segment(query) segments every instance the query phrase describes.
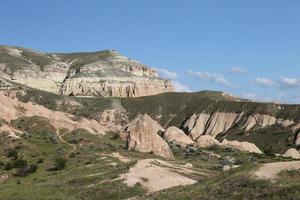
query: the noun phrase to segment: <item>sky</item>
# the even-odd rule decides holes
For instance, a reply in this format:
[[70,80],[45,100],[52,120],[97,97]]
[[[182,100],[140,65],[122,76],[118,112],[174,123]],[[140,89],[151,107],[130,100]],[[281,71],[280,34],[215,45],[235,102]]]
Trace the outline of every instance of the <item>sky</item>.
[[0,44],[19,46],[47,52],[71,52],[94,51],[109,49],[113,49],[130,58],[156,68],[161,76],[173,80],[176,90],[191,92],[203,90],[214,90],[223,91],[239,97],[262,101],[272,101],[290,103],[300,103],[300,0],[148,0],[13,0],[0,0]]

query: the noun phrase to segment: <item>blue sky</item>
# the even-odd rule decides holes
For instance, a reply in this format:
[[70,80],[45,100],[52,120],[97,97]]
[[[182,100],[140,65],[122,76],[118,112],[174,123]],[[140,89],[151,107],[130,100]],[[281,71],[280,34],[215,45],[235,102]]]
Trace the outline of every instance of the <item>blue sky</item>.
[[163,77],[172,78],[178,90],[195,91],[207,89],[214,90],[221,90],[238,96],[255,99],[261,101],[277,101],[300,104],[300,0],[148,0],[46,0],[0,0],[0,44],[21,46],[49,52],[64,52],[91,51],[107,49],[115,49],[130,58],[138,60],[157,69]]

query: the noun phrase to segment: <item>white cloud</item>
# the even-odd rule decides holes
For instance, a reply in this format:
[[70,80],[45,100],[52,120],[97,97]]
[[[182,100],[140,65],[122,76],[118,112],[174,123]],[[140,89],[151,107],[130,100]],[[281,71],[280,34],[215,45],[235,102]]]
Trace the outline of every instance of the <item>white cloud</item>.
[[229,68],[229,72],[235,73],[239,74],[244,73],[247,71],[245,69],[237,66],[234,66]]
[[254,83],[260,86],[267,87],[273,87],[279,85],[271,79],[269,78],[256,78],[254,81]]
[[190,86],[181,83],[177,81],[175,81],[173,82],[175,89],[175,91],[178,92],[192,92],[192,90],[188,87]]
[[293,78],[287,77],[281,77],[279,83],[281,87],[287,88],[291,88],[300,86],[300,79]]
[[169,71],[169,70],[162,68],[155,68],[155,69],[159,74],[162,78],[170,79],[174,79],[178,77],[177,74],[177,73]]
[[223,85],[223,86],[232,87],[232,85],[229,80],[228,80],[221,74],[205,72],[194,72],[190,70],[188,70],[188,74],[195,77],[207,80]]

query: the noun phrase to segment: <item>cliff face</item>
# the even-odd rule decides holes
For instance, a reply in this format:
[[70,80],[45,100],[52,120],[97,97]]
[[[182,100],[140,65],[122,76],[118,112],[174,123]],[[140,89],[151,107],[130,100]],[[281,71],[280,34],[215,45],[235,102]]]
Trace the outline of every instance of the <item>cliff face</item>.
[[120,55],[116,50],[110,50],[98,52],[61,54],[57,53],[43,53],[21,48],[4,46],[0,46],[0,74],[2,78],[34,88],[58,94],[78,96],[104,96],[127,97],[135,97],[153,95],[161,93],[175,91],[171,81],[161,79],[158,75],[156,71],[137,61],[128,59],[127,57]]
[[242,113],[235,113],[215,112],[213,113],[204,113],[194,114],[184,123],[183,128],[190,136],[193,140],[197,140],[200,136],[205,135],[209,135],[215,137],[221,133],[225,133],[232,128],[239,126],[245,132],[249,131],[256,128],[263,128],[277,124],[289,130],[294,131],[298,130],[299,123],[297,123],[292,120],[286,120],[269,115],[263,114],[254,114],[246,116],[246,114]]

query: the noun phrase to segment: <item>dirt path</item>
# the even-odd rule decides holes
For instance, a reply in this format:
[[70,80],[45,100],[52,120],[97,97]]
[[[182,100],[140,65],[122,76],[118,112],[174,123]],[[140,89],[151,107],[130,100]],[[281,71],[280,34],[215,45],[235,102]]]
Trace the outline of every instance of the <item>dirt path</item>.
[[60,134],[59,130],[57,130],[56,133],[58,137],[58,138],[61,142],[66,144],[72,147],[72,149],[70,153],[70,154],[76,151],[77,147],[75,144],[68,143],[68,142],[63,139],[63,136],[67,133],[63,134]]
[[295,170],[300,169],[300,161],[292,161],[288,162],[282,162],[268,163],[261,166],[255,173],[256,176],[263,179],[276,179],[278,174],[282,171],[287,170]]

